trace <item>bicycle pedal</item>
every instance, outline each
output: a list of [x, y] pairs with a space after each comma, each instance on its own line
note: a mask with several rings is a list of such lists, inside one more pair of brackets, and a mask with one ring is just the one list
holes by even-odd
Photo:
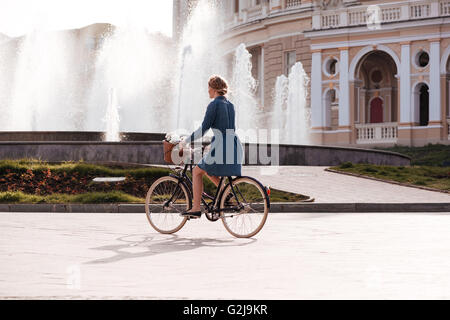
[[193, 216], [189, 216], [188, 215], [187, 220], [192, 220], [190, 219], [194, 220], [199, 219], [202, 217]]

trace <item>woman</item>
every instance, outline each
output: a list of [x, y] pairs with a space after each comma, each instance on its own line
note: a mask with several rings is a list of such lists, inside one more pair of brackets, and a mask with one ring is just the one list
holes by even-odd
[[208, 105], [204, 119], [201, 126], [189, 136], [181, 142], [182, 147], [189, 145], [191, 141], [199, 139], [205, 134], [208, 129], [213, 128], [214, 136], [211, 142], [211, 149], [201, 160], [193, 170], [193, 206], [191, 210], [183, 213], [180, 215], [198, 219], [201, 215], [201, 198], [203, 191], [203, 176], [206, 175], [217, 187], [221, 176], [241, 176], [241, 171], [243, 150], [242, 145], [238, 137], [235, 133], [235, 109], [233, 104], [225, 98], [228, 90], [228, 86], [225, 80], [219, 76], [212, 76], [208, 82], [208, 87], [209, 97], [214, 100]]

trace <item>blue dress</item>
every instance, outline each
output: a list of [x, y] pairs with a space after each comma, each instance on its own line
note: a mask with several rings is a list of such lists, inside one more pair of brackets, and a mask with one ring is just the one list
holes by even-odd
[[201, 160], [197, 165], [211, 176], [241, 176], [241, 169], [243, 161], [243, 148], [240, 140], [235, 131], [235, 110], [234, 105], [223, 96], [218, 96], [208, 105], [204, 119], [201, 126], [186, 139], [186, 143], [200, 139], [210, 128], [213, 130], [214, 136], [211, 141], [211, 149]]

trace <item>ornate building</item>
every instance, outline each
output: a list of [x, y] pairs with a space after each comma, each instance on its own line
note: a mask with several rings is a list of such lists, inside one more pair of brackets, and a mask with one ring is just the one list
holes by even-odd
[[271, 109], [272, 92], [277, 77], [285, 72], [297, 61], [301, 61], [310, 78], [311, 134], [314, 144], [366, 146], [411, 145], [417, 146], [429, 143], [450, 143], [450, 94], [450, 0], [406, 0], [400, 1], [378, 0], [367, 1], [345, 0], [228, 0], [222, 2], [226, 23], [222, 38], [226, 54], [231, 53], [240, 43], [244, 43], [253, 56], [254, 74], [260, 85], [259, 98], [266, 111]]

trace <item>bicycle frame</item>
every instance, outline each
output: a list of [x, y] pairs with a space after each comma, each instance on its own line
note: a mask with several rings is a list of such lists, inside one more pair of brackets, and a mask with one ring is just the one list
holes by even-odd
[[[219, 204], [225, 188], [221, 188], [226, 178], [222, 176], [216, 190], [216, 192], [213, 198], [207, 194], [213, 201], [209, 205], [205, 200], [203, 194], [201, 197], [201, 201], [207, 210], [208, 213], [219, 213], [226, 209], [221, 209]], [[178, 181], [177, 189], [172, 196], [167, 202], [168, 203], [172, 202], [174, 196], [177, 192], [180, 184], [184, 184], [190, 192], [190, 196], [193, 197], [193, 184], [187, 173], [189, 167], [192, 175], [193, 169], [194, 164], [186, 164], [181, 175], [170, 174], [170, 176], [175, 177]], [[233, 180], [231, 176], [227, 176], [229, 184], [230, 182], [232, 192], [234, 196], [237, 201], [238, 206], [229, 207], [225, 210], [239, 210], [243, 207], [238, 198], [235, 190], [232, 183]]]

